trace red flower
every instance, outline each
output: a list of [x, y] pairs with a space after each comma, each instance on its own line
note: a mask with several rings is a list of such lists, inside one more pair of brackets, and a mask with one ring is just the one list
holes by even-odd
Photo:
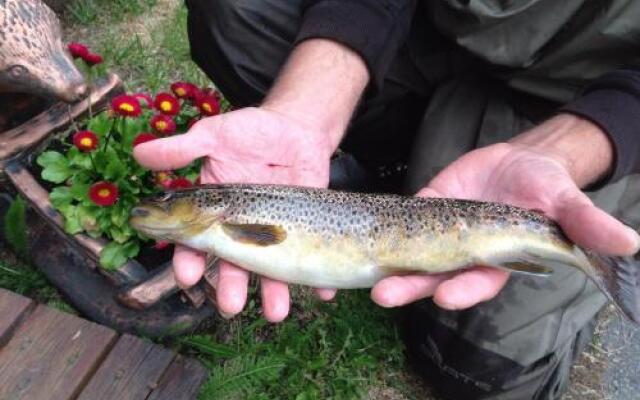
[[192, 98], [196, 93], [198, 89], [194, 84], [187, 82], [177, 82], [173, 84], [172, 83], [171, 88], [172, 92], [179, 98], [184, 99]]
[[85, 62], [87, 65], [92, 66], [100, 64], [103, 62], [103, 58], [99, 55], [94, 53], [89, 53], [85, 55], [82, 58]]
[[87, 46], [83, 44], [75, 42], [73, 42], [68, 45], [68, 49], [72, 57], [77, 59], [78, 58], [83, 58], [89, 54], [90, 54], [90, 52]]
[[196, 97], [201, 96], [207, 96], [211, 95], [215, 97], [219, 100], [221, 100], [222, 96], [216, 89], [212, 88], [203, 88], [196, 91]]
[[156, 242], [153, 246], [153, 248], [157, 250], [161, 250], [169, 246], [171, 243], [167, 241], [161, 240], [157, 241]]
[[193, 184], [189, 179], [182, 177], [177, 177], [179, 178], [172, 179], [170, 184], [169, 187], [170, 189], [189, 188], [193, 186]]
[[166, 189], [170, 188], [171, 182], [173, 177], [173, 173], [170, 171], [159, 171], [154, 173], [154, 178], [157, 185], [162, 187]]
[[210, 94], [200, 96], [197, 100], [196, 104], [202, 114], [207, 116], [211, 116], [219, 114], [220, 110], [220, 102], [215, 96]]
[[80, 150], [84, 152], [88, 152], [92, 151], [96, 149], [98, 145], [98, 138], [94, 132], [88, 131], [79, 131], [73, 135], [73, 142], [76, 147]]
[[136, 97], [128, 95], [119, 95], [114, 98], [111, 103], [111, 107], [116, 114], [127, 117], [139, 117], [142, 111], [140, 103]]
[[195, 180], [193, 184], [197, 186], [202, 185], [201, 178], [200, 174]]
[[152, 108], [153, 106], [153, 98], [149, 95], [145, 93], [138, 93], [131, 95], [134, 97], [140, 102], [140, 104], [147, 108]]
[[150, 121], [151, 128], [157, 132], [164, 135], [169, 135], [175, 133], [176, 129], [176, 124], [174, 120], [170, 116], [162, 114], [158, 114], [153, 117]]
[[164, 92], [157, 95], [154, 103], [154, 107], [158, 110], [164, 114], [169, 115], [175, 115], [179, 113], [180, 109], [180, 104], [177, 98], [172, 95]]
[[119, 195], [118, 187], [114, 184], [110, 182], [102, 181], [94, 184], [90, 187], [89, 192], [89, 199], [96, 204], [100, 206], [110, 206], [114, 204], [117, 200]]
[[136, 147], [137, 145], [151, 141], [157, 139], [157, 136], [154, 135], [150, 133], [139, 133], [134, 139], [132, 143], [132, 147]]

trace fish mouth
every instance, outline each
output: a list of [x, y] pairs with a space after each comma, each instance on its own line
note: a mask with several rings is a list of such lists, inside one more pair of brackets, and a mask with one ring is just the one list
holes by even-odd
[[130, 212], [129, 223], [133, 228], [143, 233], [151, 236], [155, 238], [163, 238], [170, 234], [180, 231], [185, 228], [182, 224], [176, 223], [170, 215], [158, 207], [144, 205], [140, 205], [134, 207]]

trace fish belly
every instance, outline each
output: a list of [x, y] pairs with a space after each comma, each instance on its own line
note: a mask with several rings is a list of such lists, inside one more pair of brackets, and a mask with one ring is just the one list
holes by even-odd
[[265, 246], [243, 243], [234, 240], [217, 228], [214, 232], [208, 232], [205, 237], [195, 239], [195, 243], [184, 243], [190, 246], [211, 252], [226, 260], [252, 272], [277, 280], [320, 288], [329, 288], [344, 289], [372, 287], [376, 282], [388, 275], [387, 271], [379, 266], [357, 240], [346, 238], [325, 239], [312, 234], [289, 232], [285, 241], [275, 245]]

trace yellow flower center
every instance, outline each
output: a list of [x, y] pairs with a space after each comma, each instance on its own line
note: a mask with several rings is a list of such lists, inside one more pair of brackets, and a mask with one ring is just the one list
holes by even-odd
[[186, 95], [186, 90], [182, 88], [177, 88], [176, 90], [176, 94], [181, 97]]
[[161, 101], [160, 107], [163, 111], [167, 112], [173, 110], [172, 103], [168, 101], [163, 101], [162, 103]]
[[98, 190], [98, 196], [102, 198], [106, 198], [110, 196], [111, 195], [111, 191], [110, 190], [106, 188], [101, 188], [103, 189]]
[[129, 103], [122, 103], [119, 107], [120, 110], [128, 112], [133, 112], [135, 109], [133, 105]]
[[163, 131], [167, 129], [168, 127], [168, 125], [166, 121], [157, 121], [156, 124], [156, 129], [160, 130], [158, 131]]
[[93, 141], [91, 138], [87, 137], [80, 139], [80, 144], [84, 147], [90, 147], [93, 145]]
[[212, 112], [212, 106], [208, 103], [204, 103], [203, 102], [202, 107], [205, 111], [209, 113]]

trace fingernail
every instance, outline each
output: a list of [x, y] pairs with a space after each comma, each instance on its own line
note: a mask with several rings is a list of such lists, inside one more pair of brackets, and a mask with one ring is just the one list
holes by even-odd
[[228, 320], [232, 319], [235, 315], [234, 313], [228, 313], [223, 311], [219, 309], [218, 308], [218, 313], [223, 319]]
[[639, 250], [640, 252], [640, 234], [638, 234], [638, 232], [633, 229], [629, 227], [626, 227], [626, 228], [630, 233], [632, 240], [634, 240], [635, 244], [634, 249], [634, 253], [637, 253]]

